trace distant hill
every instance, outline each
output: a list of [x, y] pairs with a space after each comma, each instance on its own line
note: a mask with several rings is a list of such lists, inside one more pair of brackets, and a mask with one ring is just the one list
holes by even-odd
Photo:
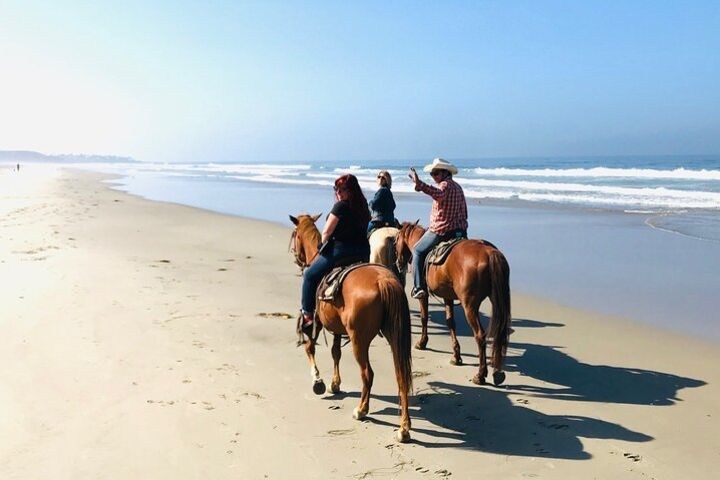
[[42, 153], [31, 151], [4, 151], [0, 150], [0, 162], [23, 163], [41, 162], [60, 163], [100, 162], [104, 163], [127, 162], [136, 162], [130, 157], [126, 157], [103, 155], [69, 154], [53, 155], [47, 155]]

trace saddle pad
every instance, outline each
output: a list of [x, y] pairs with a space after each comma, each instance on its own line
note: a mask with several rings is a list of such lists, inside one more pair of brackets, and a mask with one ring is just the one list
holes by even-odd
[[340, 293], [343, 281], [350, 272], [362, 266], [367, 265], [367, 263], [359, 262], [348, 265], [336, 267], [331, 270], [328, 274], [323, 277], [318, 287], [317, 294], [318, 300], [325, 301], [334, 302]]
[[428, 254], [426, 262], [427, 264], [438, 265], [442, 264], [444, 262], [454, 246], [460, 242], [466, 240], [465, 238], [453, 238], [453, 239], [446, 241], [441, 242]]

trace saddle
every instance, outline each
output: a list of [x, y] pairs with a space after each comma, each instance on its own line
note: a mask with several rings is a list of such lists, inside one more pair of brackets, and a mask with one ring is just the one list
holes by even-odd
[[334, 267], [331, 271], [322, 278], [317, 290], [317, 296], [318, 300], [336, 303], [337, 300], [340, 294], [343, 282], [349, 273], [367, 263], [360, 261], [354, 261], [356, 262]]
[[452, 239], [440, 242], [427, 256], [426, 261], [426, 265], [440, 265], [444, 263], [452, 249], [455, 246], [460, 242], [467, 239], [461, 237], [459, 238], [452, 238]]
[[[426, 277], [430, 265], [442, 265], [445, 261], [455, 246], [459, 243], [468, 239], [463, 237], [453, 238], [441, 242], [427, 255], [424, 266], [424, 270]], [[496, 249], [497, 247], [487, 240], [480, 239], [479, 242], [485, 245]]]

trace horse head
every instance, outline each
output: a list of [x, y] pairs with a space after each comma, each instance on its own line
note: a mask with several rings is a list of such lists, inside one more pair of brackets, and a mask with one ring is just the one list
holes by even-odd
[[308, 259], [312, 258], [317, 251], [318, 246], [320, 242], [320, 234], [315, 224], [316, 221], [320, 218], [321, 214], [313, 215], [301, 214], [296, 217], [289, 215], [290, 220], [296, 226], [291, 235], [289, 247], [289, 252], [293, 255], [295, 263], [303, 270], [308, 266]]
[[395, 248], [397, 267], [398, 271], [404, 271], [412, 257], [412, 248], [417, 241], [415, 233], [417, 229], [421, 229], [423, 228], [418, 226], [419, 220], [415, 222], [403, 222], [399, 231], [395, 239]]

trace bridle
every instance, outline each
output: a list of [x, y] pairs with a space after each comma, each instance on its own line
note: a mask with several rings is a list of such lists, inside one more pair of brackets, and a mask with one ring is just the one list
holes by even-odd
[[307, 267], [307, 265], [304, 258], [301, 258], [301, 252], [298, 248], [297, 242], [299, 241], [297, 229], [294, 229], [291, 236], [290, 241], [288, 248], [288, 251], [293, 255], [295, 264], [301, 269], [301, 274]]

